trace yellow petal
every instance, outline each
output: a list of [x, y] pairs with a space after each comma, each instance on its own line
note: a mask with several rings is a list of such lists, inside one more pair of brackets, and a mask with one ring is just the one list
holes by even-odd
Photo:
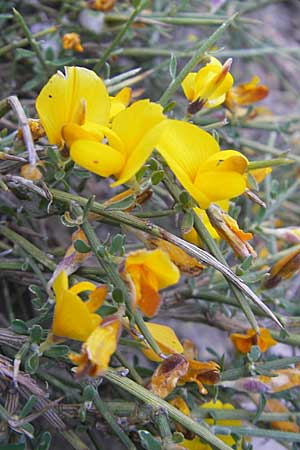
[[246, 187], [246, 183], [244, 177], [238, 173], [234, 172], [224, 172], [213, 171], [209, 172], [205, 172], [199, 175], [195, 184], [195, 187], [199, 190], [201, 189], [202, 193], [211, 201], [209, 202], [214, 202], [226, 199], [230, 199], [236, 197], [240, 195], [244, 192]]
[[118, 318], [108, 321], [102, 323], [101, 326], [97, 327], [89, 337], [85, 345], [84, 345], [89, 357], [90, 362], [97, 366], [97, 373], [108, 367], [109, 362], [112, 355], [115, 351], [117, 347], [118, 338], [120, 333], [120, 322]]
[[128, 87], [125, 87], [114, 96], [115, 97], [111, 96], [110, 99], [111, 104], [110, 115], [110, 119], [114, 118], [118, 113], [124, 110], [129, 103], [131, 98], [132, 93], [132, 89]]
[[56, 296], [61, 295], [63, 291], [67, 290], [68, 288], [68, 278], [67, 274], [63, 269], [55, 279], [53, 283], [53, 289], [55, 293]]
[[150, 102], [147, 98], [144, 100], [140, 100], [134, 103], [129, 107], [117, 115], [113, 121], [112, 129], [120, 138], [124, 143], [128, 152], [130, 154], [144, 136], [152, 127], [164, 119], [163, 111], [162, 107], [158, 104]]
[[178, 282], [180, 277], [180, 273], [177, 267], [172, 263], [168, 254], [158, 249], [152, 251], [140, 250], [133, 252], [127, 256], [125, 266], [126, 270], [130, 270], [130, 265], [140, 265], [145, 266], [156, 275], [158, 282], [158, 288], [161, 289], [176, 283]]
[[207, 196], [200, 190], [194, 186], [194, 181], [198, 171], [199, 166], [211, 156], [216, 153], [219, 153], [219, 146], [216, 140], [208, 133], [192, 124], [175, 120], [167, 120], [163, 125], [163, 131], [158, 142], [157, 147], [158, 151], [162, 154], [169, 166], [185, 189], [191, 194], [201, 207], [206, 208], [209, 203]]
[[85, 291], [92, 291], [96, 289], [96, 285], [90, 282], [84, 281], [82, 282], [77, 283], [70, 288], [69, 291], [75, 294], [79, 294]]
[[90, 293], [88, 301], [84, 302], [86, 306], [90, 312], [94, 312], [98, 310], [97, 309], [101, 307], [104, 301], [107, 294], [108, 290], [107, 286], [98, 286], [95, 290]]
[[101, 176], [106, 177], [121, 171], [124, 163], [124, 156], [118, 151], [108, 145], [102, 144], [103, 143], [87, 140], [77, 140], [72, 145], [70, 151], [70, 156], [75, 163], [91, 172], [95, 173]]
[[52, 331], [55, 336], [59, 336], [81, 341], [85, 341], [95, 328], [101, 321], [100, 316], [90, 313], [84, 302], [75, 294], [69, 291], [64, 291], [63, 295], [56, 298], [56, 302], [53, 322]]
[[[173, 329], [167, 326], [150, 322], [145, 324], [146, 325], [151, 334], [159, 346], [161, 350], [161, 352], [167, 355], [175, 353], [179, 353], [179, 354], [183, 353], [183, 347], [177, 337]], [[149, 348], [150, 349], [144, 349], [142, 350], [145, 356], [152, 361], [159, 362], [162, 360], [153, 350]]]
[[66, 67], [66, 75], [60, 72], [53, 75], [37, 97], [36, 106], [42, 124], [46, 132], [48, 139], [51, 144], [62, 145], [61, 128], [67, 123], [73, 122], [78, 123], [78, 112], [84, 104], [84, 120], [104, 125], [108, 122], [110, 106], [109, 97], [105, 86], [103, 82], [93, 71], [80, 67]]
[[161, 132], [159, 124], [165, 120], [161, 106], [157, 104], [153, 103], [148, 100], [141, 100], [136, 102], [126, 109], [117, 115], [113, 121], [112, 129], [119, 137], [122, 141], [126, 150], [127, 156], [127, 160], [122, 170], [118, 176], [119, 180], [111, 185], [116, 186], [127, 181], [136, 174], [136, 173], [143, 165], [156, 145]]
[[162, 128], [165, 121], [165, 119], [152, 128], [143, 136], [141, 140], [134, 149], [129, 152], [128, 157], [121, 172], [118, 175], [118, 180], [110, 185], [114, 187], [124, 183], [130, 179], [139, 171], [146, 161], [151, 154], [154, 148], [155, 148], [160, 137]]
[[196, 73], [190, 72], [185, 78], [181, 84], [182, 87], [185, 95], [189, 102], [192, 102], [196, 100], [194, 86], [195, 85]]

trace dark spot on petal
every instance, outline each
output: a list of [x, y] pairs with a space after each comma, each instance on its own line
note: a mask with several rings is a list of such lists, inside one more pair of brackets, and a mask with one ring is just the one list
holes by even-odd
[[50, 94], [47, 96], [50, 98], [52, 98], [52, 95]]
[[98, 164], [100, 162], [98, 160], [94, 160], [93, 163]]

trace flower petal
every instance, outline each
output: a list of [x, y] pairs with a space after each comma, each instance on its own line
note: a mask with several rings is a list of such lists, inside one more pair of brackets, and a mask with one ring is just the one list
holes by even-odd
[[[173, 329], [167, 326], [155, 323], [148, 322], [146, 325], [151, 334], [159, 346], [161, 350], [161, 352], [167, 355], [176, 353], [180, 354], [183, 353], [183, 347], [177, 337]], [[152, 361], [159, 362], [162, 360], [152, 349], [148, 348], [149, 349], [143, 349], [143, 352], [146, 357]]]
[[63, 295], [56, 298], [56, 302], [53, 322], [52, 331], [55, 336], [59, 336], [81, 341], [85, 341], [95, 328], [101, 321], [101, 317], [95, 314], [91, 314], [83, 301], [75, 294], [69, 291], [64, 291]]
[[212, 202], [233, 198], [238, 196], [242, 194], [245, 190], [246, 186], [246, 182], [243, 176], [238, 173], [232, 171], [224, 172], [215, 170], [217, 171], [204, 172], [200, 174], [197, 178], [195, 184], [195, 188], [202, 192], [202, 194]]
[[70, 155], [73, 161], [80, 166], [92, 172], [104, 177], [108, 177], [121, 171], [124, 163], [124, 156], [118, 151], [108, 145], [102, 144], [103, 143], [87, 140], [77, 140], [72, 145], [70, 151]]
[[66, 75], [59, 72], [52, 76], [48, 82], [41, 91], [36, 102], [36, 107], [42, 123], [51, 144], [62, 145], [61, 130], [64, 124], [71, 122], [78, 123], [78, 110], [84, 104], [84, 117], [86, 121], [94, 122], [103, 125], [107, 124], [109, 116], [110, 104], [109, 97], [105, 86], [102, 80], [92, 71], [82, 67], [66, 67]]

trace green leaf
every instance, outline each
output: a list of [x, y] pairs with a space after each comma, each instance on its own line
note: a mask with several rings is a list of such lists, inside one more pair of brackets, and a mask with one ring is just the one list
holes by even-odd
[[266, 399], [265, 395], [262, 393], [261, 392], [259, 400], [259, 404], [254, 418], [253, 421], [253, 423], [256, 423], [259, 419], [264, 410], [266, 403], [267, 400]]
[[74, 247], [77, 252], [82, 253], [88, 253], [92, 250], [90, 248], [83, 240], [77, 239], [74, 243]]
[[20, 334], [28, 334], [28, 327], [24, 321], [20, 319], [14, 319], [11, 324], [11, 328], [15, 333]]
[[22, 418], [26, 417], [27, 415], [31, 413], [32, 409], [34, 406], [37, 400], [37, 397], [33, 395], [31, 395], [23, 407], [20, 413], [19, 417]]
[[83, 391], [83, 401], [86, 402], [90, 402], [95, 398], [96, 392], [95, 388], [91, 385], [89, 385], [85, 387]]
[[164, 176], [164, 172], [163, 170], [159, 170], [157, 171], [156, 171], [152, 174], [151, 179], [152, 184], [155, 185], [159, 184], [162, 180]]
[[176, 102], [174, 101], [172, 101], [168, 103], [165, 107], [163, 111], [164, 114], [169, 112], [175, 108], [176, 104]]
[[36, 324], [37, 325], [33, 325], [33, 326], [30, 330], [30, 338], [32, 342], [32, 343], [39, 344], [40, 344], [42, 338], [43, 330], [41, 326]]
[[26, 450], [25, 444], [6, 444], [8, 445], [4, 445], [0, 446], [0, 450]]
[[129, 195], [129, 196], [117, 202], [115, 202], [111, 204], [106, 208], [105, 209], [109, 211], [120, 210], [125, 210], [131, 207], [135, 204], [136, 199], [135, 195]]
[[16, 60], [19, 60], [23, 58], [31, 58], [35, 56], [35, 53], [33, 51], [21, 48], [17, 48], [16, 51], [15, 56], [16, 54]]
[[44, 355], [48, 357], [55, 358], [59, 358], [67, 356], [70, 350], [68, 346], [64, 345], [54, 345], [52, 346], [44, 352]]
[[51, 434], [47, 431], [42, 434], [39, 445], [37, 449], [38, 450], [49, 450], [52, 438]]
[[112, 240], [110, 248], [110, 253], [113, 254], [118, 254], [123, 253], [126, 236], [125, 235], [117, 234], [112, 238]]
[[33, 353], [26, 361], [25, 366], [28, 373], [33, 374], [38, 370], [39, 364], [39, 356], [37, 353]]
[[139, 430], [138, 433], [141, 440], [141, 444], [144, 449], [149, 450], [161, 450], [161, 445], [158, 440], [155, 439], [149, 431], [143, 430]]
[[169, 72], [172, 80], [174, 80], [176, 78], [177, 68], [177, 59], [175, 55], [173, 53], [171, 56], [169, 68]]
[[181, 230], [185, 233], [189, 232], [193, 228], [194, 222], [194, 215], [193, 213], [189, 211], [183, 217], [183, 219], [181, 225]]
[[248, 359], [253, 362], [254, 362], [258, 361], [261, 355], [261, 353], [260, 349], [257, 345], [253, 345], [251, 348], [250, 352], [248, 354]]
[[112, 293], [112, 297], [114, 301], [121, 304], [122, 303], [124, 303], [124, 295], [121, 289], [117, 288], [115, 288]]

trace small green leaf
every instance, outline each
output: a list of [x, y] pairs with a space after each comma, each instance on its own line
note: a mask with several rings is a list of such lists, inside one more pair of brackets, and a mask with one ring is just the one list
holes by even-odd
[[37, 449], [38, 450], [49, 450], [50, 448], [52, 438], [51, 434], [47, 431], [42, 434], [39, 445]]
[[262, 393], [261, 392], [259, 400], [259, 404], [254, 418], [253, 421], [253, 423], [256, 423], [259, 419], [264, 410], [266, 403], [267, 400], [266, 399], [265, 395]]
[[74, 247], [77, 252], [82, 253], [88, 253], [92, 250], [90, 248], [83, 240], [77, 239], [74, 243]]
[[181, 225], [181, 230], [185, 233], [189, 232], [193, 228], [194, 222], [194, 214], [190, 211], [188, 211], [183, 217], [183, 219]]
[[136, 199], [135, 195], [129, 195], [129, 196], [117, 202], [115, 202], [109, 205], [109, 206], [105, 209], [110, 211], [119, 210], [125, 210], [129, 208], [135, 204]]
[[174, 101], [172, 101], [168, 103], [165, 107], [163, 111], [164, 114], [169, 112], [174, 109], [177, 103]]
[[20, 413], [19, 417], [22, 418], [26, 417], [29, 413], [30, 414], [37, 400], [37, 397], [33, 395], [31, 395], [23, 407]]
[[40, 344], [42, 338], [43, 330], [41, 326], [36, 324], [37, 325], [32, 326], [32, 327], [30, 330], [30, 338], [32, 342], [32, 343], [39, 344]]
[[184, 205], [187, 205], [190, 200], [190, 196], [187, 191], [182, 191], [180, 194], [179, 198], [180, 202]]
[[93, 401], [94, 397], [95, 399], [96, 392], [95, 388], [91, 385], [89, 385], [85, 387], [83, 391], [83, 400], [84, 402], [88, 402]]
[[58, 358], [65, 357], [67, 356], [70, 350], [68, 346], [64, 345], [54, 345], [52, 346], [44, 352], [44, 355], [48, 357], [54, 358]]
[[141, 442], [142, 447], [147, 450], [161, 450], [161, 445], [158, 440], [155, 439], [149, 431], [143, 430], [139, 430], [138, 432]]
[[176, 78], [177, 68], [177, 60], [176, 55], [172, 54], [171, 56], [169, 68], [169, 72], [172, 80], [174, 80]]
[[37, 353], [33, 353], [26, 361], [25, 363], [26, 369], [29, 372], [27, 373], [34, 374], [38, 370], [39, 364], [39, 356]]
[[121, 304], [122, 303], [124, 303], [124, 295], [121, 289], [117, 288], [115, 288], [112, 293], [112, 297], [114, 301]]
[[251, 348], [250, 352], [248, 354], [248, 359], [253, 362], [254, 362], [258, 361], [261, 355], [261, 353], [260, 349], [257, 345], [253, 345]]
[[152, 184], [155, 185], [159, 184], [162, 180], [164, 176], [164, 172], [163, 170], [159, 170], [157, 171], [156, 171], [152, 174], [151, 179]]
[[0, 450], [26, 450], [25, 444], [8, 444], [6, 445], [0, 446]]
[[123, 252], [123, 249], [126, 237], [125, 235], [117, 234], [112, 238], [112, 240], [110, 248], [110, 253], [113, 254], [118, 254]]
[[15, 333], [20, 334], [28, 334], [28, 327], [24, 321], [20, 319], [14, 319], [11, 324], [11, 328]]

